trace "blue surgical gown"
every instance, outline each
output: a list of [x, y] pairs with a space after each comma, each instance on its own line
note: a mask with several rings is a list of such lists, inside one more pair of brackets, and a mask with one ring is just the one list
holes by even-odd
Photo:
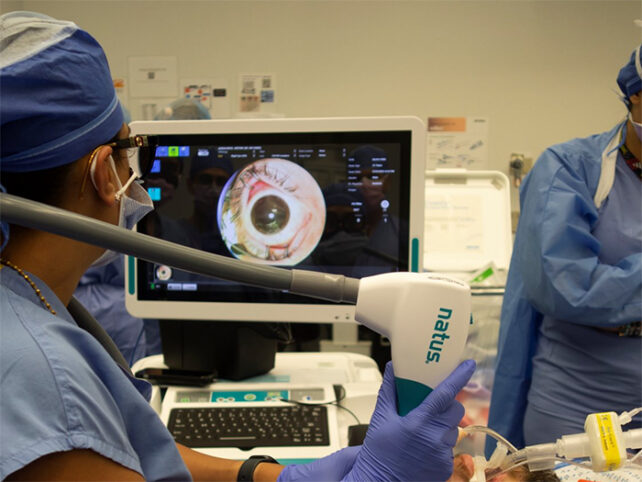
[[[563, 433], [581, 433], [587, 413], [603, 411], [632, 409], [642, 405], [641, 365], [642, 339], [619, 336], [599, 329], [615, 327], [642, 320], [642, 183], [626, 165], [619, 153], [608, 144], [621, 138], [623, 124], [609, 132], [553, 146], [544, 152], [522, 184], [520, 195], [521, 211], [502, 309], [496, 372], [488, 424], [519, 447], [527, 443], [552, 442]], [[616, 157], [615, 180], [605, 201], [598, 208], [594, 199], [604, 164], [603, 153]], [[527, 429], [533, 433], [524, 434], [524, 413], [529, 415]]]
[[28, 274], [56, 312], [55, 317], [46, 309], [29, 284], [15, 270], [5, 267], [0, 271], [0, 479], [4, 480], [9, 475], [48, 454], [75, 449], [89, 449], [143, 475], [146, 480], [191, 480], [190, 475], [169, 432], [147, 401], [150, 391], [150, 384], [127, 375], [91, 335], [78, 327], [56, 295], [36, 276]]

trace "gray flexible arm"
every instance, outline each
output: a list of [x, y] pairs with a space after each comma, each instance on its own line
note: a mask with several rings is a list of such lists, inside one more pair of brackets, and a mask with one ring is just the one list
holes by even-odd
[[359, 280], [354, 278], [347, 277], [340, 275], [303, 270], [291, 270], [292, 276], [290, 292], [301, 294], [337, 302], [343, 301], [356, 304], [359, 287]]
[[71, 212], [0, 192], [0, 217], [2, 221], [48, 232], [116, 251], [146, 260], [171, 266], [178, 269], [235, 282], [338, 302], [356, 303], [359, 280], [342, 276], [303, 270], [290, 270], [248, 263], [180, 245], [129, 230]]

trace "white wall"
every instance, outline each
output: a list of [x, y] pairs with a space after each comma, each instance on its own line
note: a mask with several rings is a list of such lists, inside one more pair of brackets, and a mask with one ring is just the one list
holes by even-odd
[[4, 13], [9, 11], [18, 10], [22, 10], [23, 8], [23, 1], [21, 0], [2, 0], [0, 3], [0, 13]]
[[633, 26], [633, 19], [642, 17], [641, 0], [605, 1], [276, 1], [36, 1], [7, 2], [11, 7], [37, 11], [75, 22], [93, 34], [105, 48], [114, 76], [127, 77], [127, 56], [154, 55], [178, 56], [180, 77], [225, 77], [235, 100], [239, 73], [275, 72], [278, 84], [278, 110], [288, 116], [415, 115], [425, 120], [429, 116], [487, 116], [490, 120], [490, 168], [506, 172], [511, 151], [539, 154], [547, 145], [611, 128], [626, 113], [617, 96], [616, 75], [642, 37], [642, 30]]

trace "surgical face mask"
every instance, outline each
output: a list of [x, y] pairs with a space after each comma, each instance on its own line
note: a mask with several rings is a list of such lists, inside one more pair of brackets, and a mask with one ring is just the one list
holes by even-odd
[[634, 121], [631, 114], [629, 114], [629, 119], [634, 128], [637, 135], [640, 140], [642, 141], [642, 124]]
[[[153, 203], [147, 191], [139, 184], [133, 181], [138, 177], [134, 173], [123, 186], [121, 183], [112, 157], [110, 156], [108, 161], [115, 175], [117, 185], [119, 188], [115, 195], [116, 202], [119, 202], [119, 216], [118, 225], [130, 230], [133, 229], [134, 225], [148, 213], [153, 210]], [[99, 267], [107, 265], [118, 258], [119, 253], [107, 249], [101, 256], [92, 263], [91, 267]], [[92, 182], [95, 187], [94, 172], [96, 163], [92, 163], [90, 174]], [[130, 190], [129, 194], [125, 191]]]

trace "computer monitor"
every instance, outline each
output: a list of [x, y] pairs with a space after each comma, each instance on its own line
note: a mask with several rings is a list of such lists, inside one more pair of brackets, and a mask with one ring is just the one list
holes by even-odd
[[[384, 272], [421, 271], [422, 255], [425, 137], [425, 125], [416, 117], [260, 119], [132, 122], [131, 133], [159, 136], [152, 166], [144, 184], [157, 208], [137, 225], [138, 231], [245, 262], [347, 275], [359, 278]], [[126, 305], [133, 315], [146, 318], [202, 320], [233, 322], [304, 322], [321, 323], [354, 322], [354, 307], [192, 274], [166, 266], [129, 257], [126, 261]]]

